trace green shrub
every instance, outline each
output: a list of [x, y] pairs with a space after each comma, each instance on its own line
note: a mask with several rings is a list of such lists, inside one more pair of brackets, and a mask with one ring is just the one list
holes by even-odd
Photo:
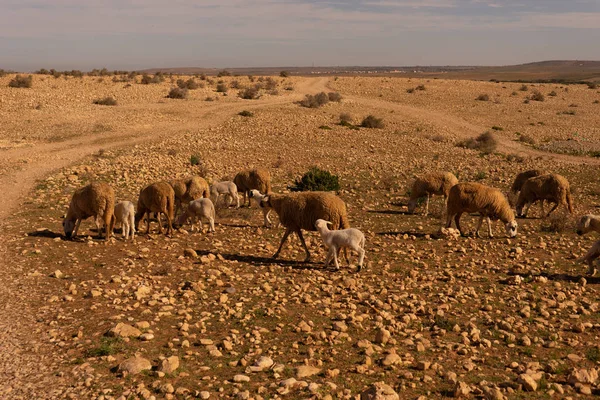
[[100, 105], [113, 106], [117, 105], [117, 100], [114, 98], [110, 96], [103, 98], [94, 100], [93, 103], [94, 104]]
[[488, 131], [482, 134], [475, 138], [468, 139], [458, 142], [456, 146], [471, 149], [478, 150], [485, 154], [493, 153], [497, 147], [498, 142], [494, 134]]
[[338, 176], [332, 174], [328, 171], [322, 170], [315, 166], [313, 166], [299, 179], [295, 181], [294, 185], [289, 187], [290, 190], [295, 191], [336, 191], [340, 189], [339, 180]]
[[27, 76], [17, 75], [9, 82], [8, 87], [19, 88], [31, 88], [33, 79], [31, 75]]
[[200, 155], [196, 154], [192, 154], [190, 157], [190, 164], [193, 166], [199, 165], [201, 163], [201, 159]]
[[167, 98], [176, 99], [183, 99], [187, 98], [188, 92], [189, 91], [185, 88], [173, 87], [175, 88], [171, 88], [167, 96], [166, 95]]
[[382, 118], [378, 118], [372, 115], [369, 115], [363, 119], [360, 126], [366, 128], [375, 128], [379, 129], [384, 128], [384, 123]]

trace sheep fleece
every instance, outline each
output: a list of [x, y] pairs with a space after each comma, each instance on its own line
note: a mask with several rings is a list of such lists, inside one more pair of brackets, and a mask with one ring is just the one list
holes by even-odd
[[479, 183], [459, 183], [451, 188], [447, 204], [447, 211], [448, 215], [454, 215], [466, 212], [469, 213], [474, 212], [478, 212], [488, 217], [493, 220], [499, 219], [506, 223], [514, 220], [514, 214], [505, 196], [499, 190], [480, 184]]
[[271, 194], [269, 198], [269, 202], [279, 217], [281, 224], [288, 228], [296, 230], [301, 229], [309, 231], [316, 231], [315, 225], [316, 219], [323, 219], [332, 223], [332, 230], [345, 229], [350, 227], [348, 219], [346, 206], [343, 200], [333, 194], [325, 192], [302, 192], [293, 194]]

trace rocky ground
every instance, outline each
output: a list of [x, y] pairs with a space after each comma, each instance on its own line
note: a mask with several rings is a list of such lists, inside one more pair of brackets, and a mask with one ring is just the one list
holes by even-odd
[[[87, 78], [82, 81], [35, 77], [33, 89], [9, 89], [0, 78], [4, 183], [24, 177], [21, 194], [6, 197], [2, 242], [3, 259], [1, 329], [0, 398], [140, 398], [354, 398], [364, 392], [373, 398], [576, 398], [600, 393], [598, 374], [599, 349], [598, 278], [584, 276], [586, 267], [577, 261], [597, 237], [578, 237], [573, 231], [575, 216], [595, 211], [599, 204], [598, 159], [589, 155], [553, 154], [539, 144], [576, 137], [598, 140], [597, 92], [584, 86], [534, 85], [541, 92], [557, 91], [558, 95], [525, 104], [522, 84], [369, 78], [277, 78], [279, 91], [251, 101], [214, 93], [215, 83], [193, 92], [189, 100], [164, 99], [171, 83], [139, 86]], [[133, 242], [118, 237], [107, 243], [96, 239], [91, 222], [84, 222], [79, 239], [68, 242], [61, 237], [61, 218], [75, 189], [93, 180], [111, 182], [119, 200], [136, 200], [140, 188], [153, 181], [200, 173], [212, 181], [231, 177], [240, 169], [261, 165], [272, 170], [274, 191], [281, 192], [313, 164], [339, 175], [352, 225], [367, 233], [367, 266], [358, 274], [354, 265], [337, 271], [322, 268], [325, 252], [316, 233], [306, 234], [315, 262], [305, 264], [303, 250], [294, 236], [276, 262], [271, 260], [284, 229], [262, 227], [262, 214], [255, 208], [219, 209], [215, 234], [177, 232], [170, 238], [141, 231]], [[507, 191], [516, 172], [532, 168], [546, 168], [568, 177], [574, 192], [576, 214], [541, 220], [537, 206], [529, 219], [520, 219], [517, 239], [507, 239], [498, 223], [495, 238], [456, 237], [452, 232], [440, 235], [442, 200], [434, 197], [429, 216], [406, 214], [406, 189], [416, 174], [437, 170], [453, 171], [461, 181], [478, 181]], [[456, 147], [455, 142], [493, 128], [501, 144], [489, 155]], [[325, 89], [339, 91], [345, 99], [317, 109], [303, 108], [294, 103], [304, 95]], [[385, 119], [384, 129], [352, 129], [337, 125], [340, 113], [350, 113], [356, 124], [369, 113]], [[91, 105], [92, 99], [113, 94], [120, 103], [114, 107]], [[572, 103], [579, 104], [574, 115], [556, 114]], [[224, 81], [250, 84], [247, 77], [229, 77]], [[465, 227], [472, 230], [477, 218], [464, 216]], [[104, 133], [93, 132], [94, 124], [111, 127]], [[253, 111], [252, 118], [236, 115], [244, 109]], [[474, 100], [485, 92], [493, 101]], [[191, 165], [190, 156], [197, 155], [201, 164]], [[423, 84], [427, 90], [405, 91]], [[48, 106], [28, 108], [46, 101]]]

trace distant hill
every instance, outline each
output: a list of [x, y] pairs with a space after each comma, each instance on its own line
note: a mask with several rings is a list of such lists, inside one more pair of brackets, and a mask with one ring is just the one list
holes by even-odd
[[[282, 71], [286, 71], [293, 75], [309, 76], [314, 75], [334, 75], [339, 76], [350, 75], [418, 77], [478, 80], [560, 82], [600, 81], [600, 61], [574, 60], [550, 60], [516, 65], [500, 66], [379, 66], [372, 67], [356, 66], [322, 67], [264, 67], [224, 68], [233, 75], [278, 75]], [[210, 68], [183, 67], [179, 68], [154, 68], [145, 70], [140, 72], [153, 73], [159, 71], [182, 75], [204, 74], [209, 75], [216, 75], [224, 69]]]

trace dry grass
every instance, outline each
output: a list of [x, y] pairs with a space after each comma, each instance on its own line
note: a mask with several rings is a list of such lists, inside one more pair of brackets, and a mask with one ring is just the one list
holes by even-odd
[[14, 88], [31, 88], [33, 83], [33, 79], [32, 75], [27, 76], [17, 75], [9, 82], [8, 86]]
[[466, 139], [457, 143], [457, 146], [469, 149], [477, 150], [485, 154], [493, 153], [497, 149], [498, 141], [496, 137], [492, 132], [488, 131], [480, 135], [475, 138]]
[[116, 106], [117, 104], [117, 100], [113, 97], [109, 96], [103, 98], [97, 99], [93, 101], [93, 104], [109, 106]]

